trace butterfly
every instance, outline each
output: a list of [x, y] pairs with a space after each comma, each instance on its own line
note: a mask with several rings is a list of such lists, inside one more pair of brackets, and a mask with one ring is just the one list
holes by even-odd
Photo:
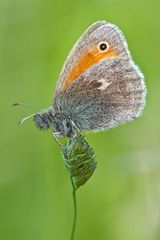
[[146, 89], [144, 81], [144, 77], [140, 70], [135, 64], [128, 49], [127, 43], [121, 31], [116, 25], [103, 21], [97, 21], [86, 30], [74, 46], [67, 58], [60, 74], [55, 91], [52, 104], [50, 108], [34, 115], [34, 121], [37, 127], [45, 130], [50, 128], [53, 129], [55, 136], [65, 136], [70, 137], [74, 135], [75, 131], [99, 131], [117, 126], [118, 125], [132, 120], [140, 116], [145, 104]]

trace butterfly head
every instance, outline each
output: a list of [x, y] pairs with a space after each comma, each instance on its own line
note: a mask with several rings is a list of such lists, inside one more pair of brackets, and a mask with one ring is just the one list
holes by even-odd
[[51, 129], [55, 131], [60, 136], [65, 136], [69, 137], [73, 135], [73, 128], [72, 123], [70, 118], [65, 115], [61, 113], [54, 113], [53, 108], [50, 108], [36, 114], [33, 119], [35, 123], [36, 127], [42, 130], [46, 130]]

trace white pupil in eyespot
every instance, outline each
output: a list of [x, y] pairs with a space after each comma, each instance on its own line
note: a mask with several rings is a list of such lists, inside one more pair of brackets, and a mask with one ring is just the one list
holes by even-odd
[[101, 51], [103, 51], [107, 49], [107, 44], [105, 43], [101, 43], [99, 47]]

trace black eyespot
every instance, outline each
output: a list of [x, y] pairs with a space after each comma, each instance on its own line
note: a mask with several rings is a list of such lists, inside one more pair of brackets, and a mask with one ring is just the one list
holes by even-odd
[[99, 49], [102, 51], [104, 51], [108, 48], [107, 43], [103, 42], [99, 45]]

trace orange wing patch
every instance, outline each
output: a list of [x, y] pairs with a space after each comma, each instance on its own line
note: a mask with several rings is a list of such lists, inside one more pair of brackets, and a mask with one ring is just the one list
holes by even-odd
[[114, 57], [118, 55], [118, 52], [115, 50], [110, 46], [105, 52], [101, 52], [97, 47], [92, 49], [92, 50], [83, 53], [80, 59], [74, 66], [69, 75], [66, 79], [63, 89], [64, 89], [68, 88], [77, 77], [78, 77], [89, 68], [96, 64], [102, 60], [106, 58], [110, 58]]

